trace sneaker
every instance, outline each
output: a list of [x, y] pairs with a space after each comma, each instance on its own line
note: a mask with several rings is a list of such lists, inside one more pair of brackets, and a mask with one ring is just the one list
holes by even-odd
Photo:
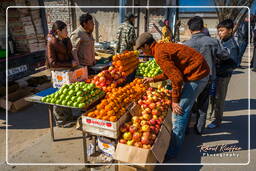
[[210, 123], [207, 127], [207, 128], [212, 129], [219, 127], [219, 125], [215, 123]]

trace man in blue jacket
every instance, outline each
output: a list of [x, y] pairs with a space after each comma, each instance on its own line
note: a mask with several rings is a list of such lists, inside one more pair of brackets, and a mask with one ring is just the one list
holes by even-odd
[[227, 58], [228, 54], [221, 46], [220, 42], [216, 39], [212, 38], [208, 35], [203, 32], [204, 28], [204, 23], [202, 18], [198, 16], [195, 16], [190, 19], [187, 24], [189, 28], [192, 35], [191, 39], [185, 42], [184, 44], [191, 47], [195, 49], [203, 55], [209, 66], [210, 70], [210, 78], [208, 84], [198, 97], [196, 102], [193, 108], [194, 108], [197, 115], [197, 120], [196, 124], [194, 128], [197, 134], [202, 134], [205, 127], [207, 111], [208, 109], [209, 99], [209, 95], [211, 84], [215, 82], [216, 76], [216, 59], [218, 58], [221, 60]]

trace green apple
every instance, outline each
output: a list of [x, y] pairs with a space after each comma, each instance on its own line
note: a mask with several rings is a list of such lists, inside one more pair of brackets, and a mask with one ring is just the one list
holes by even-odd
[[67, 106], [72, 106], [73, 101], [72, 103], [72, 101], [68, 101], [67, 104]]
[[76, 101], [76, 96], [72, 96], [71, 99], [73, 102]]
[[74, 90], [69, 90], [68, 94], [72, 96], [74, 94]]
[[76, 101], [79, 102], [85, 101], [84, 100], [84, 98], [80, 96], [78, 97], [77, 97]]
[[50, 103], [53, 103], [53, 105], [56, 101], [56, 99], [51, 99]]
[[85, 105], [85, 103], [79, 103], [78, 106], [79, 108], [83, 108]]
[[82, 96], [83, 94], [83, 92], [82, 91], [78, 91], [76, 94], [76, 96]]
[[63, 94], [61, 95], [60, 95], [59, 99], [62, 100], [64, 100], [66, 96]]
[[72, 96], [68, 95], [65, 97], [65, 101], [66, 99], [67, 101], [71, 99], [71, 97]]
[[78, 102], [74, 102], [72, 106], [75, 107], [77, 107], [79, 103]]
[[46, 102], [47, 98], [48, 97], [42, 97], [41, 100], [42, 102]]
[[58, 100], [54, 103], [57, 104], [61, 105], [62, 101], [60, 100]]
[[69, 90], [66, 88], [64, 89], [63, 90], [62, 94], [68, 94]]
[[67, 100], [63, 100], [61, 104], [65, 106], [66, 104], [67, 106]]
[[80, 87], [76, 86], [75, 88], [75, 92], [76, 92], [80, 91]]

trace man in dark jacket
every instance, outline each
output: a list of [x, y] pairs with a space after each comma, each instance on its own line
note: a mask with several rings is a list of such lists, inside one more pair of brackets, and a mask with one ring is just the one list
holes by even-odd
[[225, 60], [217, 60], [216, 63], [216, 71], [217, 79], [216, 88], [217, 86], [216, 93], [216, 102], [214, 110], [214, 119], [211, 124], [208, 125], [208, 128], [215, 128], [220, 126], [222, 121], [224, 108], [224, 104], [228, 88], [228, 85], [232, 75], [233, 70], [236, 68], [237, 64], [234, 59], [237, 59], [239, 53], [239, 49], [233, 36], [233, 29], [234, 25], [232, 20], [228, 19], [225, 20], [218, 24], [217, 28], [218, 30], [218, 34], [221, 40], [223, 47], [227, 49], [229, 53], [229, 58]]
[[189, 28], [192, 35], [191, 39], [185, 42], [184, 44], [191, 47], [195, 49], [203, 55], [209, 66], [210, 70], [210, 78], [208, 84], [198, 97], [196, 102], [194, 106], [197, 116], [197, 121], [195, 126], [195, 130], [198, 134], [202, 134], [203, 131], [205, 127], [207, 111], [208, 109], [209, 99], [210, 85], [215, 81], [216, 77], [216, 58], [226, 58], [228, 55], [227, 51], [224, 50], [221, 46], [218, 40], [210, 37], [206, 34], [203, 32], [204, 26], [203, 20], [200, 16], [195, 16], [190, 19], [187, 24]]

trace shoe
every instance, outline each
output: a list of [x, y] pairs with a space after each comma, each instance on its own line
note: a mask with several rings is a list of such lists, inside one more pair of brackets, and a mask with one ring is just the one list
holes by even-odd
[[212, 129], [219, 127], [221, 125], [219, 125], [215, 123], [210, 123], [207, 127], [207, 128]]
[[70, 122], [68, 122], [63, 125], [63, 128], [71, 128], [72, 127], [77, 123], [72, 121]]
[[254, 68], [250, 71], [256, 72], [256, 68]]

